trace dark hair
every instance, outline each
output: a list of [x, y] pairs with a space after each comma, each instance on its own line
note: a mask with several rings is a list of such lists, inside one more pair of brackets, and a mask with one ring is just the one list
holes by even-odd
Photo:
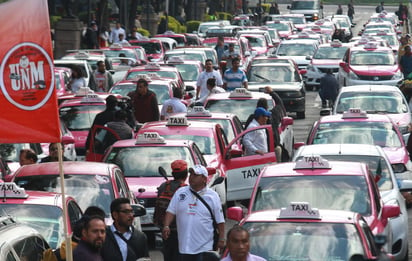
[[259, 98], [257, 102], [257, 106], [255, 107], [262, 107], [266, 109], [266, 110], [268, 109], [268, 105], [267, 100], [266, 98]]
[[123, 204], [130, 204], [130, 200], [127, 198], [116, 198], [118, 199], [114, 199], [111, 203], [110, 208], [111, 213], [116, 212], [120, 210], [120, 206]]
[[183, 96], [182, 91], [181, 89], [177, 87], [173, 87], [173, 97], [181, 99]]
[[183, 170], [185, 171], [176, 172], [172, 172], [172, 177], [173, 175], [174, 179], [182, 179], [186, 180], [186, 179], [188, 176], [188, 170]]
[[[77, 78], [79, 78], [83, 77], [83, 71], [79, 66], [75, 65], [73, 66], [71, 67], [73, 68], [71, 68], [73, 72], [76, 72], [77, 76]], [[73, 78], [73, 73], [72, 76]]]
[[92, 216], [83, 216], [84, 220], [82, 229], [83, 229], [87, 230], [90, 226], [91, 221], [96, 219], [105, 222], [104, 218], [103, 218], [99, 215], [94, 215]]
[[206, 59], [205, 64], [209, 62], [213, 63], [212, 59]]
[[106, 107], [112, 109], [116, 107], [118, 103], [117, 98], [113, 95], [109, 95], [106, 99]]
[[106, 214], [103, 209], [99, 208], [101, 207], [94, 206], [90, 206], [85, 210], [84, 215], [87, 216], [85, 215], [90, 216], [100, 216], [104, 219], [106, 215]]
[[99, 65], [103, 64], [105, 65], [105, 62], [101, 60], [99, 60], [96, 64], [97, 66], [101, 66]]
[[120, 52], [119, 57], [125, 57], [127, 56], [123, 53], [121, 53]]
[[[57, 144], [59, 143], [50, 143], [48, 147], [49, 149], [50, 151], [50, 148], [53, 146], [51, 145]], [[61, 142], [62, 150], [64, 149], [64, 144], [62, 143]]]
[[218, 36], [218, 40], [223, 40], [224, 42], [224, 37], [222, 36]]
[[237, 224], [235, 224], [227, 233], [227, 241], [229, 241], [231, 233], [234, 232], [246, 232], [249, 239], [249, 234], [248, 230], [247, 230], [243, 227]]
[[140, 78], [137, 82], [137, 86], [141, 83], [143, 83], [146, 88], [148, 85], [148, 81], [146, 79]]
[[214, 78], [209, 78], [207, 81], [207, 85], [210, 86], [211, 86], [215, 87], [216, 85], [216, 79]]
[[232, 59], [232, 64], [235, 62], [240, 62], [240, 59], [237, 57], [236, 57]]
[[24, 154], [24, 158], [26, 159], [30, 159], [34, 161], [35, 162], [37, 162], [38, 158], [36, 153], [31, 149], [24, 149], [20, 150], [20, 157], [23, 153]]

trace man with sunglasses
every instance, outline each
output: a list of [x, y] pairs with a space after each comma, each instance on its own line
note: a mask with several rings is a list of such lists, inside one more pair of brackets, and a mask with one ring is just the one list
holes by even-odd
[[132, 225], [134, 217], [134, 212], [130, 204], [129, 198], [118, 198], [113, 200], [110, 206], [111, 213], [113, 221], [113, 225], [106, 227], [106, 239], [103, 245], [101, 252], [104, 261], [135, 261], [139, 258], [145, 257], [149, 257], [149, 254], [146, 235], [142, 232], [134, 229]]

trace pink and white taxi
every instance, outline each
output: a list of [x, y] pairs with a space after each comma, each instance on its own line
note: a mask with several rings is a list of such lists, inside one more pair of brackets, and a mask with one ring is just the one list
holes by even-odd
[[397, 62], [397, 60], [391, 48], [379, 46], [374, 43], [370, 43], [363, 46], [355, 46], [348, 49], [339, 65], [338, 78], [339, 84], [341, 87], [353, 85], [370, 84], [395, 85], [403, 79], [403, 75]]
[[259, 176], [253, 191], [248, 211], [248, 214], [275, 209], [280, 209], [292, 202], [310, 202], [311, 206], [319, 209], [338, 210], [357, 212], [363, 216], [375, 235], [382, 234], [386, 235], [388, 241], [385, 249], [390, 250], [392, 245], [392, 231], [391, 226], [388, 226], [388, 219], [396, 217], [400, 214], [400, 209], [399, 205], [385, 205], [380, 195], [379, 190], [371, 173], [365, 163], [333, 161], [328, 161], [317, 155], [307, 156], [296, 162], [288, 163], [282, 163], [265, 167]]

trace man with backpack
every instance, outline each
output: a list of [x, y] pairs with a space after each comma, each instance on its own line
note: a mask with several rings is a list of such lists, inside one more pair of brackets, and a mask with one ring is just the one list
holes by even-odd
[[[188, 174], [187, 163], [183, 160], [174, 160], [171, 164], [172, 173], [174, 180], [169, 180], [161, 184], [158, 189], [158, 196], [155, 205], [154, 215], [153, 218], [154, 224], [158, 226], [163, 230], [163, 224], [167, 209], [169, 205], [170, 201], [174, 194], [176, 190], [184, 186], [188, 186], [185, 182], [187, 178]], [[170, 229], [170, 235], [167, 239], [163, 239], [163, 248], [162, 250], [164, 258], [164, 261], [178, 261], [179, 252], [177, 230], [175, 220], [169, 225]]]

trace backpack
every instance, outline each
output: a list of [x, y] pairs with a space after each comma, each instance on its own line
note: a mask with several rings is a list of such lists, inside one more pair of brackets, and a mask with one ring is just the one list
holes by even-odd
[[[172, 181], [166, 181], [164, 190], [160, 192], [157, 198], [155, 203], [155, 207], [153, 217], [153, 222], [156, 226], [161, 227], [163, 227], [163, 224], [166, 213], [166, 211], [173, 196], [177, 189], [188, 185], [184, 183], [180, 183], [174, 190], [172, 187]], [[172, 226], [176, 226], [174, 222], [173, 221]]]

